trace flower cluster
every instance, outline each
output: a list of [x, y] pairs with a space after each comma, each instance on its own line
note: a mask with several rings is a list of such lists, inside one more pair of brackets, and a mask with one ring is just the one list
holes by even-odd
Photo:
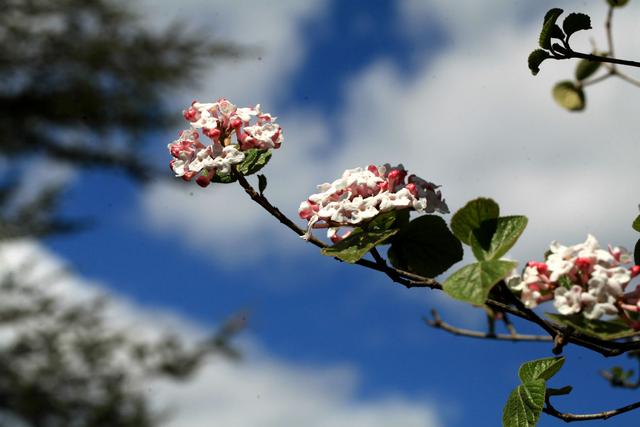
[[[226, 99], [222, 98], [213, 103], [193, 102], [191, 106], [183, 112], [184, 117], [190, 124], [190, 128], [180, 132], [178, 139], [167, 146], [174, 159], [170, 161], [170, 167], [177, 176], [189, 181], [195, 177], [198, 184], [206, 188], [216, 174], [229, 174], [233, 166], [242, 162], [245, 157], [244, 152], [250, 149], [266, 150], [279, 148], [283, 140], [282, 130], [275, 122], [276, 118], [267, 113], [261, 112], [259, 104], [252, 108], [238, 108]], [[200, 133], [211, 142], [207, 144], [200, 141]]]
[[559, 313], [565, 315], [581, 313], [588, 319], [598, 319], [605, 315], [617, 315], [623, 310], [640, 312], [640, 289], [625, 293], [630, 280], [640, 273], [640, 266], [627, 267], [633, 260], [625, 248], [608, 246], [608, 250], [601, 249], [596, 239], [590, 234], [585, 242], [572, 246], [564, 246], [554, 241], [550, 246], [545, 262], [532, 261], [528, 263], [522, 275], [509, 279], [509, 285], [513, 290], [521, 292], [521, 298], [527, 307], [534, 307], [542, 302], [552, 300]]
[[313, 194], [299, 206], [299, 217], [308, 221], [308, 230], [304, 237], [309, 239], [312, 228], [328, 228], [327, 235], [334, 243], [343, 239], [348, 233], [338, 235], [340, 227], [355, 227], [368, 222], [378, 214], [395, 210], [406, 209], [429, 213], [435, 212], [448, 213], [448, 208], [437, 186], [414, 175], [407, 176], [407, 172], [402, 165], [392, 167], [387, 164], [381, 166], [370, 165], [367, 169], [359, 168], [345, 170], [341, 178], [329, 183], [325, 183], [318, 186], [319, 193]]

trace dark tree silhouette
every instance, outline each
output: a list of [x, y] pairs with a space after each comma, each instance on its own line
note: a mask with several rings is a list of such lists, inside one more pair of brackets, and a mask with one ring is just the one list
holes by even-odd
[[24, 170], [26, 161], [38, 156], [65, 162], [81, 167], [107, 167], [123, 171], [136, 180], [146, 182], [157, 172], [138, 160], [136, 156], [148, 133], [163, 129], [177, 117], [165, 111], [163, 99], [167, 92], [196, 81], [197, 71], [213, 57], [236, 55], [239, 50], [228, 44], [211, 42], [196, 36], [194, 29], [176, 24], [162, 31], [153, 31], [144, 27], [137, 16], [122, 2], [115, 0], [0, 0], [0, 138], [0, 156], [6, 161], [0, 179], [4, 186], [0, 203], [0, 236], [11, 237], [68, 230], [70, 224], [53, 220], [40, 214], [30, 216], [27, 221], [21, 219], [29, 212], [51, 211], [61, 188], [50, 188], [42, 182], [42, 193], [20, 208], [12, 205], [11, 189], [17, 186], [24, 173], [38, 176], [40, 171]]

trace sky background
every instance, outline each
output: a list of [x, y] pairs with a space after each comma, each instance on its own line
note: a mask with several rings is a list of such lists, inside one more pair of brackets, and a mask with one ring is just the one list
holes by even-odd
[[[452, 212], [479, 195], [495, 198], [504, 214], [526, 214], [530, 225], [509, 256], [522, 262], [540, 258], [551, 240], [575, 245], [592, 232], [604, 245], [609, 242], [631, 248], [636, 237], [630, 229], [640, 198], [633, 184], [640, 179], [637, 108], [640, 90], [614, 79], [587, 89], [588, 108], [583, 114], [569, 114], [554, 104], [549, 93], [554, 82], [572, 77], [574, 63], [546, 62], [535, 79], [527, 69], [526, 57], [535, 47], [544, 11], [553, 6], [591, 14], [595, 30], [573, 36], [575, 46], [590, 51], [590, 37], [604, 49], [605, 1], [429, 1], [259, 1], [146, 0], [134, 3], [148, 26], [160, 28], [175, 20], [200, 31], [202, 38], [233, 42], [248, 48], [244, 57], [216, 62], [201, 72], [193, 88], [166, 96], [177, 115], [194, 99], [209, 102], [224, 96], [241, 107], [262, 103], [263, 109], [277, 116], [286, 140], [263, 172], [269, 178], [267, 197], [293, 219], [299, 205], [320, 183], [336, 179], [344, 169], [382, 163], [403, 163], [411, 172], [439, 184]], [[517, 367], [526, 360], [550, 356], [549, 345], [487, 342], [454, 337], [426, 327], [420, 318], [436, 307], [447, 321], [462, 326], [483, 328], [483, 311], [447, 300], [435, 291], [405, 289], [389, 282], [383, 275], [326, 259], [250, 201], [237, 185], [201, 187], [165, 178], [141, 188], [116, 173], [95, 171], [83, 173], [52, 167], [58, 179], [72, 180], [63, 208], [66, 215], [96, 219], [95, 227], [81, 233], [18, 244], [2, 253], [14, 263], [37, 255], [50, 269], [65, 265], [74, 271], [65, 288], [69, 293], [106, 292], [114, 296], [120, 318], [146, 331], [175, 326], [187, 337], [197, 337], [242, 308], [251, 312], [249, 327], [238, 340], [246, 358], [240, 365], [214, 359], [195, 382], [179, 386], [159, 384], [149, 390], [149, 397], [176, 410], [173, 427], [226, 426], [497, 426], [507, 395], [517, 383]], [[575, 412], [595, 412], [635, 401], [634, 393], [611, 389], [596, 372], [616, 363], [569, 346], [567, 364], [550, 385], [574, 385], [572, 396], [555, 400], [559, 409]], [[631, 58], [640, 48], [637, 28], [640, 5], [633, 2], [615, 16], [614, 33], [618, 55]], [[170, 158], [165, 148], [178, 130], [148, 135], [149, 143], [140, 155], [161, 171]], [[617, 426], [638, 425], [633, 412], [610, 423]], [[562, 425], [560, 421], [543, 416], [540, 426]]]

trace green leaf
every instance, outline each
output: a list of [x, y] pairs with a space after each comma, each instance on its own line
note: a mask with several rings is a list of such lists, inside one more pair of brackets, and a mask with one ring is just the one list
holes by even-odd
[[567, 395], [571, 393], [574, 387], [570, 386], [565, 386], [563, 387], [558, 389], [554, 388], [547, 388], [546, 393], [547, 396], [556, 396]]
[[546, 384], [544, 380], [540, 379], [522, 384], [515, 388], [510, 395], [504, 408], [502, 422], [503, 427], [533, 427], [537, 424], [545, 402], [545, 398]]
[[585, 97], [582, 88], [578, 87], [571, 81], [563, 81], [556, 84], [553, 89], [553, 97], [558, 104], [569, 111], [582, 111], [585, 107]]
[[517, 262], [513, 261], [495, 260], [482, 261], [468, 265], [455, 272], [444, 281], [443, 286], [443, 291], [453, 298], [473, 304], [480, 305], [486, 301], [490, 291], [499, 281], [503, 279], [517, 266]]
[[633, 336], [639, 332], [634, 330], [621, 320], [617, 319], [608, 321], [588, 319], [581, 314], [567, 315], [554, 314], [550, 313], [545, 313], [546, 316], [559, 324], [571, 327], [581, 333], [604, 340], [613, 340]]
[[575, 76], [577, 80], [581, 81], [586, 79], [596, 73], [602, 64], [598, 61], [593, 61], [582, 59], [577, 63], [575, 71]]
[[484, 245], [476, 238], [476, 234], [471, 233], [470, 243], [474, 254], [478, 260], [485, 260], [498, 259], [504, 255], [516, 242], [526, 227], [528, 221], [525, 216], [509, 216], [505, 217], [500, 217], [495, 220], [495, 231], [492, 236], [488, 245]]
[[636, 265], [640, 265], [640, 241], [639, 239], [636, 243], [634, 251], [634, 262]]
[[262, 195], [266, 189], [267, 185], [267, 180], [266, 176], [262, 174], [258, 174], [258, 187], [260, 195]]
[[622, 7], [626, 5], [629, 1], [630, 0], [607, 0], [608, 4], [613, 7]]
[[396, 210], [377, 215], [366, 225], [365, 230], [378, 231], [384, 231], [393, 228], [400, 229], [404, 226], [409, 223], [410, 213], [408, 209], [403, 209], [401, 210]]
[[638, 216], [634, 221], [632, 225], [633, 229], [636, 231], [640, 232], [640, 216]]
[[[486, 220], [496, 220], [499, 215], [499, 207], [497, 203], [491, 199], [487, 198], [478, 198], [468, 202], [465, 206], [457, 211], [453, 216], [451, 220], [451, 228], [455, 236], [465, 244], [470, 245], [471, 234], [476, 229], [476, 237], [478, 241], [484, 244], [488, 244], [492, 235], [491, 228], [491, 221]], [[484, 224], [484, 227], [480, 227]]]
[[554, 8], [549, 10], [546, 14], [544, 18], [543, 25], [539, 38], [539, 43], [540, 47], [547, 50], [551, 48], [551, 38], [561, 38], [562, 31], [558, 32], [560, 30], [556, 23], [557, 18], [562, 14], [563, 10], [558, 8]]
[[538, 74], [540, 70], [539, 68], [541, 63], [552, 56], [546, 51], [542, 49], [536, 49], [529, 54], [528, 61], [528, 66], [530, 70], [534, 76]]
[[334, 245], [330, 247], [323, 248], [320, 252], [324, 255], [338, 258], [349, 263], [355, 263], [368, 253], [372, 249], [386, 240], [398, 232], [400, 230], [396, 229], [373, 231], [365, 231], [359, 228], [355, 228], [350, 235]]
[[245, 158], [237, 167], [238, 171], [243, 175], [247, 176], [253, 174], [257, 172], [263, 167], [267, 164], [270, 159], [272, 154], [270, 150], [262, 150], [253, 148], [245, 151], [244, 150]]
[[581, 13], [571, 13], [564, 19], [563, 24], [563, 29], [568, 41], [572, 34], [578, 31], [591, 29], [591, 23], [590, 18], [588, 15]]
[[561, 368], [565, 362], [565, 358], [561, 356], [554, 357], [539, 359], [523, 363], [519, 369], [518, 375], [523, 383], [539, 379], [548, 380], [556, 374]]
[[226, 183], [232, 183], [236, 181], [236, 179], [233, 175], [229, 174], [222, 174], [216, 173], [211, 180], [211, 182], [228, 184]]
[[423, 215], [413, 220], [397, 235], [392, 240], [392, 244], [388, 252], [389, 260], [394, 267], [427, 277], [434, 277], [442, 273], [454, 264], [462, 259], [463, 255], [462, 243], [451, 233], [442, 217], [434, 215]]

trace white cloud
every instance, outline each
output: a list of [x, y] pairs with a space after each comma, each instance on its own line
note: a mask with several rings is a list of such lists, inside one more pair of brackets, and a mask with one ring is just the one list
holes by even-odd
[[[345, 87], [346, 97], [341, 123], [323, 124], [312, 111], [282, 118], [287, 139], [265, 171], [270, 179], [268, 193], [284, 211], [293, 216], [301, 198], [312, 191], [315, 184], [335, 178], [343, 169], [378, 162], [402, 162], [412, 171], [443, 186], [442, 190], [453, 211], [475, 196], [490, 196], [499, 201], [505, 214], [527, 214], [531, 224], [511, 256], [522, 259], [540, 256], [549, 242], [555, 238], [568, 243], [583, 241], [588, 232], [594, 233], [602, 240], [631, 246], [625, 225], [635, 216], [638, 197], [631, 184], [640, 178], [636, 160], [638, 131], [634, 105], [640, 92], [618, 80], [587, 88], [588, 110], [580, 114], [568, 114], [554, 104], [549, 93], [554, 82], [572, 77], [574, 63], [545, 62], [538, 77], [531, 76], [526, 66], [527, 53], [535, 47], [544, 5], [536, 7], [537, 13], [525, 18], [531, 3], [491, 2], [492, 8], [470, 0], [465, 2], [401, 2], [399, 28], [424, 27], [434, 15], [445, 26], [455, 43], [408, 75], [389, 60], [381, 59], [353, 77]], [[208, 193], [189, 199], [184, 186], [169, 193], [167, 189], [148, 194], [145, 200], [156, 224], [175, 225], [181, 209], [187, 216], [184, 227], [193, 225], [192, 241], [199, 245], [217, 235], [220, 240], [247, 247], [243, 236], [269, 236], [249, 245], [254, 254], [266, 254], [286, 232], [259, 208], [237, 200], [243, 196], [238, 188], [201, 191], [193, 186], [193, 193]], [[605, 5], [584, 5], [579, 2], [563, 5], [567, 9], [592, 14], [595, 30], [574, 36], [576, 45], [589, 49], [589, 38], [594, 36], [600, 47], [604, 45], [601, 28]], [[207, 226], [196, 220], [202, 213], [224, 208], [231, 221]], [[631, 7], [628, 13], [616, 15], [614, 34], [631, 34], [634, 25]], [[637, 52], [637, 43], [620, 38], [618, 52]], [[279, 252], [300, 246], [293, 238], [276, 247]], [[281, 81], [266, 74], [264, 82], [272, 84]], [[276, 51], [281, 51], [278, 37], [270, 45]], [[238, 229], [246, 233], [231, 237]], [[247, 71], [237, 67], [238, 76]], [[158, 198], [165, 208], [158, 210]], [[412, 33], [418, 43], [420, 33]]]
[[[484, 19], [473, 19], [464, 12], [467, 20], [451, 27], [465, 26], [469, 39], [458, 39], [455, 48], [444, 52], [409, 79], [390, 62], [380, 61], [352, 79], [348, 86], [349, 100], [345, 109], [350, 112], [345, 140], [349, 142], [340, 157], [343, 166], [362, 163], [363, 153], [375, 161], [403, 161], [408, 168], [443, 185], [443, 193], [454, 210], [467, 200], [481, 195], [493, 197], [501, 203], [504, 213], [529, 215], [530, 225], [514, 254], [518, 257], [541, 256], [549, 240], [558, 239], [568, 243], [582, 241], [590, 230], [603, 239], [630, 245], [626, 226], [635, 215], [638, 195], [631, 186], [640, 176], [636, 161], [638, 129], [634, 106], [640, 91], [615, 80], [587, 90], [588, 110], [581, 114], [568, 114], [554, 104], [549, 93], [554, 82], [571, 77], [573, 64], [552, 62], [544, 63], [539, 77], [532, 77], [526, 67], [526, 56], [535, 46], [538, 21], [520, 27], [502, 22], [486, 31]], [[619, 20], [618, 34], [631, 34], [632, 23]], [[599, 16], [595, 6], [590, 14]], [[576, 42], [586, 44], [586, 36]], [[465, 9], [456, 3], [455, 11]], [[443, 6], [438, 11], [455, 9]], [[380, 145], [370, 141], [386, 141]]]
[[[168, 408], [172, 415], [168, 427], [207, 427], [212, 425], [269, 427], [305, 426], [312, 427], [380, 427], [392, 425], [400, 427], [436, 427], [442, 425], [432, 400], [390, 395], [374, 399], [360, 399], [356, 397], [359, 379], [353, 366], [311, 367], [297, 366], [272, 356], [252, 339], [239, 340], [245, 361], [235, 363], [219, 358], [212, 358], [198, 373], [192, 381], [181, 383], [161, 381], [145, 385], [147, 396], [158, 408]], [[21, 274], [20, 279], [46, 286], [48, 291], [64, 300], [81, 301], [106, 292], [101, 286], [87, 281], [71, 273], [61, 274], [66, 268], [63, 262], [41, 246], [28, 241], [4, 243], [0, 248], [0, 275], [13, 271]], [[140, 338], [158, 336], [168, 330], [176, 331], [187, 341], [200, 339], [207, 333], [201, 327], [167, 312], [143, 308], [116, 295], [111, 294], [112, 301], [108, 317], [110, 326], [123, 328]], [[26, 265], [31, 268], [22, 269]]]
[[296, 67], [307, 53], [302, 43], [302, 32], [305, 19], [320, 19], [327, 8], [327, 0], [302, 1], [284, 0], [273, 2], [259, 2], [248, 0], [229, 1], [221, 0], [204, 1], [200, 0], [173, 1], [161, 0], [142, 0], [140, 10], [150, 24], [160, 27], [179, 19], [188, 29], [199, 31], [203, 40], [223, 42], [229, 41], [248, 50], [237, 59], [216, 61], [212, 69], [203, 70], [200, 89], [190, 94], [181, 92], [182, 104], [196, 98], [207, 103], [223, 96], [241, 105], [252, 105], [261, 101], [268, 110], [277, 101]]

